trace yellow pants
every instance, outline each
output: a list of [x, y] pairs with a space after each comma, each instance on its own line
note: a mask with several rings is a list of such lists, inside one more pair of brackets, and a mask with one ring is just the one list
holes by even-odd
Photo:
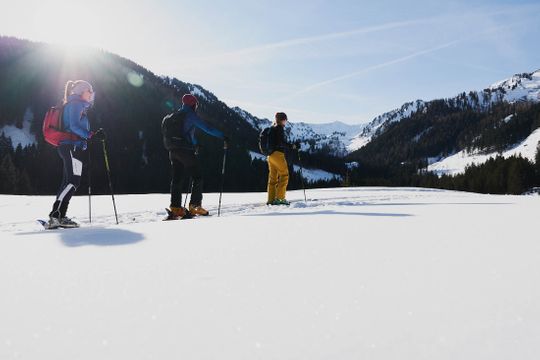
[[288, 166], [283, 152], [275, 151], [268, 157], [269, 176], [268, 177], [268, 185], [267, 189], [268, 193], [268, 201], [269, 203], [277, 199], [285, 199], [286, 191], [287, 186], [289, 177]]

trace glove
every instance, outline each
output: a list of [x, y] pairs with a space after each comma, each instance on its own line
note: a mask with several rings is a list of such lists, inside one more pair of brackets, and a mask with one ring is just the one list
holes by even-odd
[[224, 142], [224, 148], [228, 148], [230, 141], [229, 137], [228, 136], [224, 136], [223, 140]]

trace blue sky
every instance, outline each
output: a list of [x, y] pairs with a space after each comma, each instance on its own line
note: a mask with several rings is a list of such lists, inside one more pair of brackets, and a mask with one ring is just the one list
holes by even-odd
[[[57, 43], [86, 45], [105, 49], [134, 60], [154, 72], [202, 85], [231, 106], [237, 105], [260, 117], [271, 117], [277, 111], [288, 112], [290, 120], [318, 123], [338, 120], [349, 123], [363, 123], [408, 101], [456, 96], [459, 92], [484, 88], [515, 73], [530, 72], [540, 68], [540, 1], [371, 1], [247, 1], [129, 1], [95, 0], [91, 2], [24, 0], [9, 2], [1, 0], [0, 34]], [[44, 26], [49, 16], [71, 19], [64, 24]]]

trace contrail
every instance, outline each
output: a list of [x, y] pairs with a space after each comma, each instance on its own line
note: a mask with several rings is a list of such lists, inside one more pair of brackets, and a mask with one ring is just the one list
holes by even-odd
[[254, 47], [239, 50], [224, 54], [222, 55], [237, 54], [241, 54], [288, 47], [313, 43], [321, 41], [347, 37], [356, 35], [365, 34], [381, 31], [404, 27], [433, 21], [431, 17], [430, 19], [425, 19], [397, 22], [393, 22], [375, 26], [366, 27], [348, 31], [332, 33], [314, 36], [298, 38], [294, 39], [277, 42]]
[[[240, 57], [244, 57], [265, 51], [286, 48], [295, 46], [315, 43], [323, 41], [337, 39], [395, 29], [422, 24], [435, 23], [442, 21], [449, 20], [453, 17], [445, 14], [440, 16], [436, 16], [405, 21], [390, 22], [384, 24], [364, 27], [346, 31], [297, 38], [240, 49], [208, 56], [204, 56], [196, 58], [189, 59], [190, 62], [198, 64], [206, 62], [217, 63], [222, 63], [228, 59], [236, 61]], [[505, 9], [488, 12], [484, 12], [483, 15], [488, 16], [506, 14], [512, 11]], [[460, 17], [464, 18], [475, 15], [474, 11], [469, 13], [461, 14]]]
[[320, 42], [323, 41], [349, 37], [351, 36], [371, 33], [399, 28], [425, 23], [434, 22], [435, 18], [428, 18], [424, 19], [412, 20], [408, 21], [394, 22], [373, 26], [365, 27], [347, 31], [298, 38], [271, 43], [218, 54], [207, 57], [198, 58], [197, 61], [213, 61], [211, 62], [221, 61], [228, 58], [236, 58], [239, 56], [245, 56], [265, 51]]
[[286, 99], [297, 96], [329, 84], [333, 83], [358, 76], [364, 74], [368, 73], [372, 71], [390, 66], [399, 63], [430, 53], [446, 48], [450, 47], [457, 44], [461, 42], [460, 40], [456, 40], [434, 47], [416, 52], [409, 55], [405, 56], [389, 61], [379, 64], [368, 67], [358, 71], [313, 84], [299, 91], [288, 96]]
[[[383, 68], [415, 58], [424, 55], [438, 51], [442, 49], [450, 47], [465, 41], [465, 39], [459, 39], [438, 46], [415, 52], [411, 54], [389, 61], [368, 67], [358, 71], [313, 84], [284, 98], [277, 100], [279, 101], [283, 101], [297, 96], [329, 84], [351, 78], [368, 73], [375, 70]], [[506, 29], [512, 28], [515, 24], [508, 24], [487, 29], [479, 33], [469, 37], [468, 40], [480, 37], [487, 34]]]

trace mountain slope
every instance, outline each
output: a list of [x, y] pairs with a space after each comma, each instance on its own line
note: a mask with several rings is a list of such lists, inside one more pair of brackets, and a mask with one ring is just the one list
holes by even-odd
[[540, 143], [540, 129], [536, 129], [524, 140], [520, 143], [507, 149], [506, 151], [486, 153], [476, 151], [470, 152], [463, 150], [459, 152], [428, 165], [427, 170], [440, 175], [444, 174], [449, 175], [463, 174], [467, 167], [473, 165], [479, 165], [484, 163], [493, 158], [500, 156], [507, 158], [514, 156], [520, 156], [533, 162], [535, 162]]
[[[502, 102], [512, 103], [525, 101], [534, 102], [540, 102], [540, 70], [530, 73], [518, 74], [508, 79], [500, 81], [490, 86], [482, 91], [472, 91], [467, 94], [463, 93], [454, 98], [444, 100], [449, 106], [462, 108], [464, 110], [471, 108], [477, 111], [482, 112], [486, 111], [492, 106]], [[366, 125], [362, 133], [354, 138], [349, 148], [352, 152], [366, 145], [375, 137], [381, 134], [392, 124], [410, 118], [414, 113], [426, 111], [432, 105], [433, 101], [427, 102], [419, 100], [405, 104], [400, 108], [386, 113], [379, 116]], [[437, 102], [440, 100], [433, 100]]]
[[[454, 98], [434, 100], [427, 102], [420, 101], [406, 104], [399, 110], [382, 115], [367, 126], [358, 141], [363, 141], [364, 146], [350, 155], [351, 159], [371, 166], [396, 167], [406, 164], [417, 170], [456, 154], [495, 154], [509, 150], [525, 140], [540, 124], [540, 70], [529, 74], [516, 75], [510, 79], [499, 82], [480, 92], [463, 93]], [[536, 149], [535, 144], [530, 145]]]

